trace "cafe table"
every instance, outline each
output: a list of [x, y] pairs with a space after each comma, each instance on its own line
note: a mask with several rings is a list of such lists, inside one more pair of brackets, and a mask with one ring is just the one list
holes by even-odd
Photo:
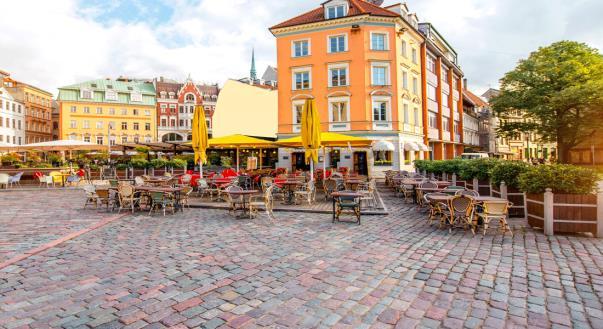
[[346, 181], [345, 179], [345, 184], [348, 185], [350, 190], [352, 190], [356, 191], [359, 185], [366, 182], [360, 179], [347, 179]]
[[174, 210], [183, 212], [183, 207], [181, 201], [181, 193], [185, 187], [169, 187], [147, 186], [134, 186], [135, 190], [141, 192], [146, 192], [150, 193], [155, 192], [160, 192], [166, 194], [172, 194], [174, 197]]
[[298, 186], [300, 186], [304, 184], [304, 183], [298, 180], [287, 180], [285, 181], [279, 182], [280, 185], [285, 187], [286, 196], [286, 200], [282, 203], [286, 205], [290, 205], [294, 204], [294, 193]]
[[[257, 194], [261, 191], [257, 190], [241, 190], [239, 191], [231, 191], [225, 192], [230, 195], [232, 199], [237, 199], [235, 198], [241, 197], [242, 202], [242, 214], [236, 217], [239, 218], [244, 218], [246, 214], [250, 220], [252, 218], [251, 213], [249, 210], [249, 203], [252, 196]], [[236, 207], [235, 210], [236, 212]]]

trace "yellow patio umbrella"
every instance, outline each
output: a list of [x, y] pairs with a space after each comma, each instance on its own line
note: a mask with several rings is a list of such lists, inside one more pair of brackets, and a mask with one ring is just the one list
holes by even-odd
[[196, 106], [195, 109], [192, 125], [192, 146], [194, 151], [195, 159], [195, 163], [199, 163], [200, 167], [200, 176], [203, 177], [203, 173], [202, 168], [203, 164], [207, 163], [207, 159], [206, 150], [208, 146], [208, 137], [206, 121], [204, 112], [204, 108], [201, 106]]
[[302, 145], [305, 150], [305, 158], [306, 162], [310, 162], [311, 179], [313, 180], [314, 163], [318, 163], [318, 151], [321, 146], [321, 131], [319, 115], [314, 99], [307, 99], [303, 107], [302, 113], [301, 132]]

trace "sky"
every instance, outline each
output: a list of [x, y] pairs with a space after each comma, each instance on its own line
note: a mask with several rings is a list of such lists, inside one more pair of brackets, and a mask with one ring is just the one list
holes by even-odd
[[[59, 87], [97, 78], [115, 78], [122, 75], [141, 78], [166, 77], [183, 81], [189, 74], [197, 82], [222, 84], [228, 79], [249, 76], [251, 49], [255, 48], [258, 73], [262, 73], [267, 65], [276, 65], [275, 39], [267, 29], [273, 25], [319, 6], [322, 0], [24, 0], [15, 1], [0, 0], [3, 14], [0, 24], [0, 70], [9, 71], [14, 78], [43, 88], [56, 94]], [[498, 88], [498, 80], [533, 50], [559, 40], [575, 40], [603, 50], [603, 0], [407, 0], [410, 10], [417, 13], [421, 22], [431, 22], [459, 54], [459, 63], [468, 81], [469, 88], [479, 94], [491, 87]], [[399, 2], [390, 0], [386, 4]]]

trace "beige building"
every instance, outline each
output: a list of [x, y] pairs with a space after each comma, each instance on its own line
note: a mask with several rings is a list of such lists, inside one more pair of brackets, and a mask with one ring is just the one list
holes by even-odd
[[278, 93], [276, 89], [270, 86], [245, 83], [235, 80], [227, 80], [219, 94], [213, 120], [213, 137], [220, 137], [235, 134], [240, 134], [261, 137], [275, 138], [277, 134], [278, 124]]

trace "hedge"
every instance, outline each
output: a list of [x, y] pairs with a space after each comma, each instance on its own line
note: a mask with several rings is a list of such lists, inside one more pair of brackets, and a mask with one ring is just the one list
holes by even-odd
[[594, 170], [586, 168], [570, 165], [564, 165], [557, 164], [553, 165], [542, 165], [530, 167], [523, 173], [519, 175], [518, 180], [519, 188], [524, 192], [537, 194], [544, 193], [547, 188], [551, 188], [553, 193], [568, 194], [589, 194], [594, 192], [598, 178], [597, 174]]
[[519, 188], [519, 184], [518, 179], [519, 175], [523, 173], [529, 169], [529, 165], [527, 163], [520, 161], [498, 161], [495, 166], [491, 169], [490, 173], [490, 177], [493, 183], [498, 186], [504, 181], [507, 186], [515, 188]]

